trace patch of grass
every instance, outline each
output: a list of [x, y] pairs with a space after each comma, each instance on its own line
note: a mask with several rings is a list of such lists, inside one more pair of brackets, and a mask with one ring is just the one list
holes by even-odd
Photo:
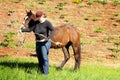
[[88, 5], [92, 5], [93, 3], [93, 1], [90, 1], [86, 4]]
[[120, 52], [120, 48], [109, 48], [107, 49], [112, 51], [112, 54], [108, 55], [114, 59], [116, 59], [120, 57], [120, 54], [117, 54]]
[[52, 14], [55, 13], [55, 10], [52, 9], [48, 9], [48, 12]]
[[44, 75], [40, 73], [37, 72], [37, 67], [38, 63], [35, 61], [31, 59], [14, 59], [0, 58], [0, 74], [3, 74], [1, 75], [0, 76], [0, 80], [120, 80], [120, 76], [119, 78], [120, 72], [120, 68], [116, 68], [101, 66], [100, 65], [88, 64], [81, 65], [81, 67], [77, 72], [73, 72], [72, 69], [71, 69], [67, 67], [65, 68], [61, 71], [57, 71], [55, 66], [50, 66], [49, 70], [49, 74], [48, 75]]
[[113, 3], [114, 1], [114, 6], [116, 6], [120, 4], [120, 0], [114, 0]]
[[35, 7], [35, 4], [29, 4], [30, 7]]
[[3, 42], [0, 44], [0, 46], [9, 47], [15, 47], [13, 35], [15, 35], [15, 33], [10, 31], [5, 33]]
[[93, 1], [91, 0], [87, 2], [87, 5], [92, 5], [93, 3]]
[[107, 0], [97, 0], [99, 4], [100, 3], [104, 5], [107, 4]]
[[108, 3], [110, 1], [114, 2], [114, 6], [116, 6], [120, 4], [120, 0], [89, 0], [88, 5], [91, 5], [95, 2], [97, 2], [104, 5]]
[[115, 13], [114, 16], [117, 16], [115, 17], [119, 16], [119, 13]]
[[65, 2], [60, 2], [60, 4], [59, 2], [55, 8], [60, 9], [58, 10], [63, 10], [65, 4], [68, 4]]
[[96, 40], [94, 39], [83, 39], [85, 38], [81, 39], [81, 44], [95, 44], [96, 42]]
[[97, 19], [99, 18], [93, 18], [92, 21], [94, 21], [94, 22], [99, 20]]
[[108, 36], [102, 40], [104, 41], [102, 42], [108, 42], [109, 43], [115, 39], [113, 36]]
[[68, 22], [70, 21], [66, 19], [65, 21], [64, 19], [64, 22]]
[[18, 23], [18, 20], [11, 19], [10, 21], [12, 25], [13, 24]]
[[[97, 2], [104, 5], [108, 3], [110, 1], [108, 0], [89, 0], [87, 4], [90, 5], [91, 5], [95, 2]], [[115, 6], [116, 6], [120, 4], [120, 0], [112, 0], [112, 3], [113, 1]]]
[[84, 20], [90, 20], [88, 19], [92, 16], [88, 15], [85, 15], [84, 18]]
[[3, 0], [0, 0], [1, 3]]
[[59, 18], [62, 19], [63, 19], [68, 15], [66, 14], [61, 14]]
[[42, 2], [46, 2], [46, 0], [36, 0]]
[[87, 6], [81, 4], [77, 7], [79, 8], [83, 8]]
[[18, 3], [22, 0], [9, 0], [11, 2]]
[[104, 5], [105, 4], [107, 4], [107, 1], [105, 0], [89, 0], [87, 4], [90, 5], [91, 5], [95, 2], [96, 2], [100, 3]]
[[10, 10], [7, 12], [12, 13], [16, 12], [14, 11], [16, 10]]
[[118, 47], [120, 45], [120, 41], [115, 41], [114, 44], [115, 45]]
[[32, 9], [34, 9], [38, 7], [42, 7], [40, 6], [35, 6], [37, 5], [41, 5], [37, 3], [40, 3], [37, 1], [28, 0], [25, 2], [28, 2], [24, 5], [31, 10]]
[[119, 18], [115, 21], [118, 22], [120, 23], [120, 18]]
[[120, 48], [109, 48], [107, 49], [113, 51], [111, 52], [116, 52], [116, 53], [120, 52]]
[[29, 49], [30, 48], [35, 49], [35, 43], [25, 43], [24, 48]]
[[116, 54], [120, 52], [120, 47], [119, 49], [120, 41], [115, 41], [114, 44], [116, 47], [112, 48], [108, 48], [108, 50], [111, 50], [113, 52], [112, 57], [116, 58], [119, 57], [119, 54]]
[[84, 0], [72, 0], [72, 2], [78, 4], [82, 2]]
[[94, 32], [99, 33], [100, 33], [104, 32], [104, 28], [100, 27], [98, 29], [97, 27], [94, 31]]

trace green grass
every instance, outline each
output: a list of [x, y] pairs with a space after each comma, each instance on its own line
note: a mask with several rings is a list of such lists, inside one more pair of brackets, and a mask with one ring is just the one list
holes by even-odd
[[96, 44], [97, 40], [95, 39], [93, 39], [81, 38], [81, 44]]
[[91, 5], [95, 2], [97, 2], [104, 5], [110, 2], [110, 1], [114, 2], [114, 4], [115, 6], [120, 4], [120, 0], [89, 0], [88, 3], [88, 5]]
[[19, 0], [9, 0], [10, 2], [19, 3], [21, 1]]
[[1, 3], [3, 0], [0, 0]]
[[27, 49], [35, 49], [35, 43], [31, 42], [30, 44], [30, 42], [26, 42], [24, 48]]
[[62, 71], [57, 71], [55, 66], [54, 65], [50, 65], [49, 75], [46, 76], [42, 74], [38, 73], [37, 72], [37, 62], [36, 60], [28, 59], [14, 59], [4, 58], [0, 58], [0, 80], [120, 80], [120, 68], [104, 67], [105, 66], [89, 65], [90, 64], [85, 65], [85, 64], [80, 66], [82, 67], [76, 72], [73, 72], [71, 68], [69, 68], [65, 67]]
[[100, 27], [98, 29], [97, 27], [94, 31], [94, 32], [99, 33], [100, 33], [104, 32], [104, 28]]

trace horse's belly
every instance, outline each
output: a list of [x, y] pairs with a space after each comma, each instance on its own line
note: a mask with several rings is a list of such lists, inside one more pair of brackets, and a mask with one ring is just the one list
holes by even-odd
[[64, 47], [64, 45], [56, 45], [52, 43], [51, 45], [51, 49], [52, 48], [56, 49]]

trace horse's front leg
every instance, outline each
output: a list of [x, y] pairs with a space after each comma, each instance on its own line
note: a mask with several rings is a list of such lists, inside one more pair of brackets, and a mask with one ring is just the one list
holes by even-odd
[[62, 50], [64, 54], [64, 59], [61, 64], [58, 68], [60, 70], [62, 70], [63, 67], [68, 60], [69, 60], [70, 56], [68, 48], [64, 47], [63, 46]]

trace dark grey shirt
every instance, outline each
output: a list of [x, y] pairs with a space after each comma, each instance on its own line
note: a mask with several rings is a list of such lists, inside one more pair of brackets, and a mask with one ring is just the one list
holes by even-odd
[[37, 34], [41, 34], [45, 36], [49, 39], [54, 35], [55, 30], [52, 24], [47, 20], [44, 21], [46, 22], [40, 23], [41, 22], [36, 22], [37, 24], [31, 27], [31, 25], [29, 25], [30, 27], [23, 29], [21, 29], [23, 33], [24, 32], [29, 32], [33, 31], [35, 33], [36, 39], [37, 40], [41, 40], [45, 38], [45, 37], [39, 35]]

